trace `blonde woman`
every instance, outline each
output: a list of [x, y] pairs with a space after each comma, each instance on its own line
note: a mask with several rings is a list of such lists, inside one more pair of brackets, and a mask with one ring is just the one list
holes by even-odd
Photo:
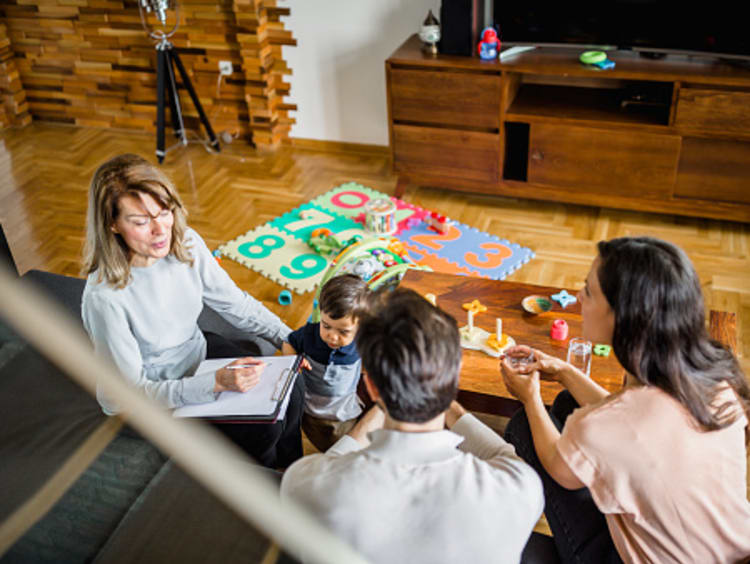
[[[200, 236], [186, 225], [186, 211], [173, 184], [158, 168], [138, 155], [124, 154], [102, 164], [93, 176], [89, 193], [84, 269], [87, 278], [82, 305], [83, 322], [97, 353], [112, 360], [128, 382], [168, 408], [214, 400], [217, 393], [227, 390], [245, 392], [258, 382], [263, 366], [235, 344], [216, 335], [202, 332], [196, 323], [205, 303], [232, 325], [253, 337], [260, 337], [280, 348], [291, 329], [259, 302], [238, 288], [216, 261]], [[303, 454], [299, 427], [303, 397], [302, 383], [297, 382], [285, 420], [274, 424], [216, 425], [262, 464], [271, 467], [285, 467]], [[196, 368], [205, 358], [242, 357], [231, 364], [250, 365], [244, 368], [233, 368], [230, 364], [214, 373], [195, 375]], [[106, 414], [118, 413], [117, 400], [98, 392], [97, 398]]]

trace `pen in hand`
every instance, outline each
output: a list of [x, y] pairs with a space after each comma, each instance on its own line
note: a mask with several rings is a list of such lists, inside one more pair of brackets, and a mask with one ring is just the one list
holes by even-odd
[[244, 364], [230, 365], [225, 367], [226, 369], [231, 370], [236, 370], [245, 368], [249, 368], [257, 366], [265, 366], [265, 363], [261, 362], [260, 363], [254, 364]]

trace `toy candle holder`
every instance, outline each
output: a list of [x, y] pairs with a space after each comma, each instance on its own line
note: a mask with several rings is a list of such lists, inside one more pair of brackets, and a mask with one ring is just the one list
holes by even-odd
[[366, 221], [365, 225], [366, 229], [369, 233], [377, 236], [392, 235], [396, 230], [396, 223], [395, 218], [396, 206], [391, 200], [384, 198], [379, 198], [370, 201], [365, 204], [365, 215]]

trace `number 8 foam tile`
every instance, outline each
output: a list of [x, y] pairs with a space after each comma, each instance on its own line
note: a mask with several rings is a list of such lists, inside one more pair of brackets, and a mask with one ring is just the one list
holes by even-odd
[[386, 194], [382, 193], [354, 182], [348, 182], [337, 187], [324, 194], [317, 197], [310, 202], [315, 205], [327, 210], [349, 218], [353, 218], [364, 212], [364, 207], [367, 202], [372, 199], [385, 198], [391, 198]]
[[313, 290], [319, 283], [328, 267], [330, 260], [315, 253], [302, 241], [266, 223], [219, 247], [221, 253], [269, 278], [299, 294]]
[[365, 235], [362, 225], [349, 218], [327, 210], [311, 203], [307, 203], [271, 221], [268, 225], [281, 230], [304, 242], [308, 241], [313, 231], [318, 228], [327, 228], [334, 234], [346, 239], [350, 238], [356, 234]]

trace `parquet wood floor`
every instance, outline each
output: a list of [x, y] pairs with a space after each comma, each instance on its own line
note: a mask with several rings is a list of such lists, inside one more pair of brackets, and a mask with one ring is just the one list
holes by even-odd
[[[536, 250], [536, 258], [511, 276], [512, 281], [581, 288], [599, 240], [626, 235], [651, 235], [667, 239], [684, 248], [697, 268], [709, 307], [737, 313], [738, 347], [745, 373], [750, 375], [750, 225], [601, 208], [570, 205], [509, 198], [469, 195], [409, 186], [403, 199]], [[78, 276], [84, 229], [87, 187], [95, 168], [106, 159], [123, 152], [136, 152], [154, 162], [155, 139], [150, 135], [114, 130], [79, 128], [36, 123], [21, 129], [8, 129], [0, 133], [0, 217], [21, 273], [33, 268]], [[303, 203], [341, 183], [355, 181], [386, 193], [393, 193], [397, 178], [391, 173], [388, 155], [384, 150], [339, 151], [340, 145], [332, 144], [324, 151], [286, 145], [275, 152], [261, 153], [243, 144], [226, 145], [220, 154], [209, 154], [201, 144], [193, 144], [170, 151], [163, 166], [180, 190], [190, 215], [189, 220], [212, 248]], [[313, 295], [295, 296], [292, 306], [280, 306], [277, 301], [280, 286], [226, 258], [222, 263], [233, 279], [296, 328], [308, 317]]]

